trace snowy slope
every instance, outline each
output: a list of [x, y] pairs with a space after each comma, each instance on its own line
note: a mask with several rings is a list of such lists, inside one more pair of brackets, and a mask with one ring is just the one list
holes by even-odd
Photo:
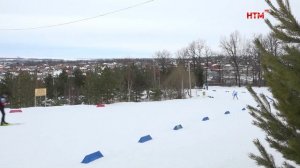
[[[201, 91], [194, 91], [194, 97], [190, 99], [155, 102], [131, 103], [119, 103], [108, 105], [103, 108], [87, 105], [48, 107], [24, 108], [22, 113], [7, 113], [7, 121], [11, 123], [20, 123], [12, 126], [0, 127], [0, 168], [92, 168], [96, 167], [109, 168], [219, 168], [227, 167], [232, 168], [249, 168], [256, 167], [255, 162], [247, 157], [250, 152], [258, 153], [252, 142], [253, 138], [259, 138], [263, 141], [264, 133], [251, 124], [252, 119], [247, 110], [242, 110], [247, 104], [256, 105], [250, 94], [243, 88], [210, 87], [210, 91], [205, 93], [215, 98], [203, 97]], [[100, 150], [104, 157], [88, 164], [82, 164], [81, 162], [85, 155], [95, 152]], [[152, 136], [153, 140], [142, 144], [137, 142], [140, 137], [148, 134]], [[239, 100], [232, 100], [232, 94], [233, 88], [239, 92]], [[178, 124], [182, 124], [183, 129], [174, 131], [173, 127]], [[257, 88], [258, 92], [268, 93], [267, 88]], [[209, 121], [201, 121], [204, 116], [210, 117]], [[226, 110], [232, 112], [228, 115], [223, 115]]]

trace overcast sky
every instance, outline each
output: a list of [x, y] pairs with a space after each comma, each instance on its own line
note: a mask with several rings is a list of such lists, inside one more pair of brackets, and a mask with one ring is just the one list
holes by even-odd
[[[0, 57], [50, 58], [77, 59], [104, 58], [151, 58], [155, 52], [164, 49], [174, 53], [178, 50], [187, 46], [190, 42], [200, 39], [205, 40], [208, 46], [217, 52], [219, 49], [219, 42], [222, 37], [228, 37], [229, 34], [237, 30], [244, 38], [249, 38], [256, 34], [265, 34], [270, 31], [263, 20], [250, 20], [246, 19], [246, 12], [262, 12], [268, 8], [264, 0], [155, 0], [146, 4], [133, 8], [101, 17], [82, 22], [49, 28], [28, 30], [16, 30], [12, 31], [4, 30], [0, 30]], [[147, 0], [34, 0], [0, 0], [0, 29], [10, 28], [14, 29], [52, 25], [95, 16], [141, 3]], [[300, 0], [290, 0], [293, 11], [296, 18], [300, 19], [300, 11], [295, 9], [300, 7]], [[266, 14], [265, 17], [272, 18]]]

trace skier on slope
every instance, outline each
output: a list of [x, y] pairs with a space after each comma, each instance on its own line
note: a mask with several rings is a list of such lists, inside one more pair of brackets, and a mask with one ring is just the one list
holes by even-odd
[[8, 124], [5, 120], [5, 111], [4, 110], [6, 103], [7, 99], [6, 101], [7, 95], [6, 94], [2, 94], [2, 96], [0, 96], [0, 109], [2, 116], [1, 121], [1, 125], [7, 125]]
[[238, 92], [234, 90], [232, 94], [233, 96], [233, 100], [236, 98], [238, 101], [238, 95], [237, 97]]

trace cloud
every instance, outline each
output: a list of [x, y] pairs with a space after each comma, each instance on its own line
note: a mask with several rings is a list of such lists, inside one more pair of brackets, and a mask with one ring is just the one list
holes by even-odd
[[[136, 56], [143, 55], [143, 57], [152, 56], [154, 52], [164, 49], [174, 52], [186, 46], [192, 41], [198, 39], [202, 39], [206, 41], [209, 46], [215, 50], [218, 50], [219, 41], [221, 36], [227, 36], [232, 32], [236, 30], [247, 37], [252, 37], [253, 34], [266, 34], [269, 30], [263, 20], [246, 20], [246, 12], [251, 11], [263, 11], [267, 6], [264, 1], [222, 0], [224, 1], [212, 0], [208, 1], [200, 0], [156, 0], [148, 4], [95, 19], [63, 26], [44, 29], [21, 31], [0, 31], [0, 55], [10, 55], [44, 57], [46, 56], [51, 58], [60, 57], [72, 58], [84, 56], [88, 58], [93, 57], [98, 57], [102, 55], [108, 55], [111, 57], [119, 57], [123, 55], [132, 55]], [[50, 1], [42, 0], [37, 1], [29, 0], [24, 1], [16, 0], [11, 0], [0, 3], [0, 28], [22, 28], [56, 24], [80, 19], [97, 15], [125, 7], [142, 2], [137, 0], [88, 0], [84, 1], [78, 0], [66, 0], [62, 1], [54, 0]], [[294, 0], [290, 3], [299, 6], [299, 2]]]

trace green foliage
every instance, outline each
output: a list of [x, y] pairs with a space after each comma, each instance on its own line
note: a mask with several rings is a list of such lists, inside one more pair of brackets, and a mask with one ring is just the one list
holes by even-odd
[[14, 80], [13, 75], [11, 73], [7, 72], [6, 74], [5, 72], [4, 79], [3, 78], [0, 84], [0, 88], [1, 94], [3, 93], [7, 93], [9, 96], [12, 95], [13, 90], [13, 86]]
[[[163, 90], [164, 98], [165, 98], [174, 99], [172, 98], [180, 99], [185, 98], [184, 89], [189, 89], [189, 75], [188, 71], [186, 71], [184, 66], [183, 65], [179, 65], [176, 67], [172, 68], [172, 69], [169, 76], [168, 74], [168, 78], [166, 78], [163, 84]], [[192, 73], [191, 74], [191, 83], [194, 83], [194, 79], [195, 79]]]
[[105, 103], [110, 103], [114, 102], [114, 98], [116, 93], [114, 92], [116, 91], [117, 79], [115, 78], [114, 71], [111, 69], [107, 67], [102, 71], [100, 78], [100, 92], [102, 99]]
[[151, 90], [151, 95], [150, 93], [151, 99], [151, 100], [158, 101], [160, 101], [161, 100], [162, 92], [159, 88], [155, 88]]
[[115, 97], [114, 99], [118, 101], [126, 101], [127, 99], [127, 94], [126, 83], [124, 78], [126, 70], [123, 70], [126, 68], [122, 67], [115, 67], [113, 73], [114, 71], [115, 88], [114, 87], [115, 93]]
[[18, 88], [17, 89], [17, 94], [14, 95], [18, 95], [17, 100], [17, 106], [22, 107], [29, 107], [34, 105], [34, 93], [35, 85], [32, 85], [35, 81], [31, 75], [27, 72], [23, 72], [21, 71], [17, 78]]
[[[78, 68], [74, 69], [71, 75], [70, 70], [64, 69], [60, 75], [54, 77], [50, 74], [43, 79], [38, 79], [37, 74], [37, 70], [34, 75], [30, 75], [29, 72], [20, 72], [19, 75], [7, 73], [4, 78], [0, 82], [0, 92], [8, 93], [12, 107], [26, 107], [34, 105], [34, 88], [45, 87], [47, 90], [47, 98], [53, 100], [48, 100], [51, 105], [72, 104], [78, 104], [85, 103], [89, 104], [108, 103], [112, 103], [118, 101], [130, 101], [161, 100], [163, 93], [166, 98], [184, 98], [183, 89], [188, 88], [188, 72], [185, 66], [175, 67], [167, 56], [169, 54], [164, 52], [162, 58], [158, 59], [159, 63], [155, 64], [145, 64], [138, 62], [131, 61], [123, 66], [117, 66], [112, 68], [100, 66], [83, 74], [83, 72]], [[42, 98], [38, 98], [38, 104], [45, 100]], [[193, 73], [191, 71], [192, 83], [194, 83]]]
[[34, 77], [27, 72], [20, 71], [18, 76], [14, 76], [10, 73], [6, 73], [5, 76], [0, 85], [1, 90], [3, 93], [7, 93], [9, 97], [8, 98], [10, 103], [10, 107], [15, 108], [26, 107], [33, 106], [34, 104], [34, 90], [35, 84], [34, 86], [35, 81]]
[[261, 156], [257, 156], [253, 154], [250, 154], [249, 157], [254, 160], [256, 160], [257, 164], [263, 166], [267, 168], [276, 168], [276, 167], [273, 156], [267, 153], [267, 152], [264, 147], [263, 147], [258, 139], [254, 140], [253, 142], [258, 149], [261, 154]]
[[54, 98], [54, 80], [53, 76], [49, 74], [44, 80], [45, 86], [47, 90], [47, 98], [52, 99]]
[[149, 88], [149, 84], [147, 81], [145, 70], [144, 68], [139, 68], [135, 66], [133, 68], [133, 74], [134, 72], [133, 78], [133, 82], [132, 89], [134, 93], [134, 99], [136, 102], [140, 100], [143, 95], [143, 92]]
[[100, 82], [100, 78], [98, 74], [96, 73], [91, 72], [87, 72], [86, 74], [85, 81], [85, 85], [83, 87], [83, 94], [85, 97], [84, 102], [88, 104], [95, 104], [99, 103], [100, 97], [100, 91], [98, 83]]
[[[260, 110], [250, 106], [248, 107], [252, 113], [250, 113], [255, 119], [254, 124], [264, 130], [267, 134], [266, 140], [270, 145], [270, 146], [278, 151], [283, 155], [285, 159], [292, 161], [299, 165], [300, 163], [300, 84], [300, 51], [299, 47], [300, 39], [300, 26], [292, 14], [290, 8], [289, 1], [276, 0], [280, 8], [275, 8], [269, 0], [265, 0], [271, 8], [270, 14], [279, 21], [279, 25], [273, 26], [269, 20], [265, 21], [271, 29], [274, 36], [280, 40], [283, 45], [284, 52], [282, 55], [276, 56], [271, 52], [265, 49], [258, 39], [255, 42], [262, 55], [262, 66], [265, 79], [272, 92], [274, 97], [276, 100], [273, 105], [277, 111], [276, 113], [272, 112], [269, 104], [264, 95], [261, 95], [260, 98], [256, 95], [252, 89], [249, 89], [256, 101], [261, 106]], [[261, 165], [266, 167], [271, 164], [260, 148], [258, 147], [262, 156], [262, 157], [251, 155], [254, 160]], [[284, 163], [283, 167], [292, 167], [290, 164]], [[269, 164], [261, 164], [264, 162]]]
[[63, 70], [61, 74], [59, 75], [56, 83], [57, 91], [58, 95], [56, 96], [65, 96], [65, 95], [67, 91], [68, 78], [68, 74], [67, 74], [66, 70]]
[[80, 89], [84, 84], [85, 78], [85, 76], [84, 76], [82, 71], [78, 68], [76, 68], [73, 73], [74, 77], [74, 83], [75, 87]]
[[[255, 119], [253, 122], [254, 125], [260, 128], [265, 131], [267, 135], [266, 139], [270, 146], [276, 149], [280, 152], [287, 158], [290, 160], [295, 160], [290, 158], [296, 156], [300, 149], [297, 145], [297, 143], [291, 146], [291, 142], [294, 143], [300, 140], [297, 134], [298, 134], [295, 128], [290, 125], [286, 124], [286, 117], [278, 113], [274, 113], [271, 109], [272, 109], [270, 104], [265, 95], [261, 94], [259, 98], [250, 86], [248, 89], [258, 104], [260, 108], [251, 107], [253, 106], [248, 106], [250, 113]], [[262, 156], [262, 157], [251, 154], [251, 158], [255, 160], [259, 165], [263, 165], [267, 164], [269, 165], [273, 165], [268, 158], [265, 153], [264, 148], [260, 145], [258, 148]], [[255, 145], [258, 146], [259, 141], [255, 140]], [[273, 105], [276, 106], [276, 102], [273, 102]], [[288, 146], [285, 144], [289, 144]]]
[[194, 73], [197, 86], [198, 87], [202, 87], [204, 83], [204, 75], [203, 71], [204, 72], [202, 67], [199, 65], [195, 68], [195, 69]]

